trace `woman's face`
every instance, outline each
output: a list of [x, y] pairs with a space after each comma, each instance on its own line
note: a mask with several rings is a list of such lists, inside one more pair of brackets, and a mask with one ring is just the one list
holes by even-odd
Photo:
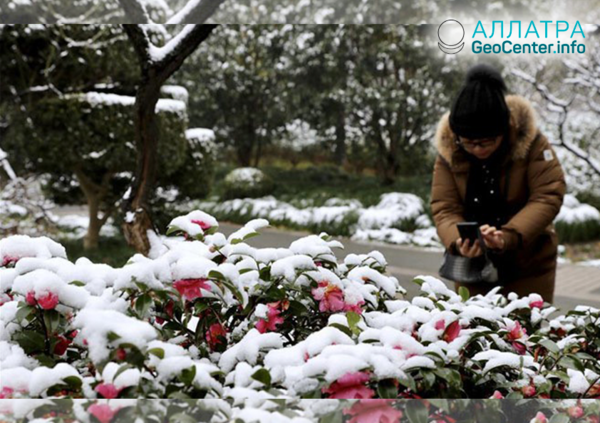
[[473, 155], [479, 159], [485, 159], [492, 155], [497, 149], [500, 146], [502, 138], [502, 134], [498, 136], [489, 138], [471, 139], [459, 136], [459, 142], [467, 152]]

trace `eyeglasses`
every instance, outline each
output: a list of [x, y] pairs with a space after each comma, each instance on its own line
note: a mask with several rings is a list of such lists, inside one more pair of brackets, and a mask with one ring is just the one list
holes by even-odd
[[490, 147], [496, 143], [496, 137], [490, 138], [486, 138], [479, 141], [463, 141], [465, 142], [460, 141], [459, 137], [458, 136], [455, 140], [456, 144], [468, 150], [472, 150], [474, 149], [478, 146], [482, 148], [486, 148]]

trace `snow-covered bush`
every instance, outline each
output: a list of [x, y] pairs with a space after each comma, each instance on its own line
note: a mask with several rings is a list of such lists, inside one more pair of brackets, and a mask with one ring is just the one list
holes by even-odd
[[430, 275], [416, 278], [422, 293], [410, 301], [402, 298], [405, 290], [394, 277], [386, 276], [386, 259], [376, 251], [363, 255], [349, 254], [340, 262], [333, 251], [343, 246], [323, 233], [295, 240], [288, 248], [254, 248], [245, 242], [269, 223], [263, 219], [254, 220], [227, 238], [218, 231], [218, 222], [210, 215], [198, 210], [172, 220], [168, 232], [184, 236], [154, 240], [149, 258], [136, 254], [122, 269], [93, 263], [84, 258], [70, 263], [61, 245], [49, 239], [15, 236], [0, 240], [0, 371], [0, 391], [3, 398], [37, 397], [227, 399], [236, 404], [246, 399], [297, 398], [359, 399], [376, 398], [485, 398], [503, 396], [510, 398], [597, 398], [600, 394], [600, 310], [582, 306], [555, 318], [548, 317], [556, 310], [535, 293], [519, 299], [514, 293], [505, 298], [494, 290], [487, 295], [469, 298], [465, 292], [455, 293]]
[[198, 207], [215, 215], [220, 219], [240, 223], [256, 218], [264, 218], [277, 225], [298, 229], [308, 230], [314, 233], [325, 231], [334, 235], [351, 237], [356, 240], [369, 240], [380, 241], [396, 244], [412, 244], [437, 247], [441, 246], [436, 230], [426, 213], [424, 201], [414, 194], [392, 192], [381, 195], [379, 204], [366, 208], [359, 200], [330, 198], [323, 205], [315, 206], [310, 199], [299, 199], [296, 205], [275, 199], [271, 196], [256, 199], [240, 198], [220, 202], [206, 201], [195, 203]]
[[244, 167], [242, 168], [237, 168], [228, 173], [223, 182], [223, 199], [250, 198], [258, 198], [270, 194], [274, 188], [273, 181], [259, 169], [250, 167]]
[[564, 197], [563, 204], [560, 211], [555, 220], [555, 226], [561, 242], [582, 242], [600, 239], [600, 211], [591, 205], [580, 203], [574, 195], [568, 194]]

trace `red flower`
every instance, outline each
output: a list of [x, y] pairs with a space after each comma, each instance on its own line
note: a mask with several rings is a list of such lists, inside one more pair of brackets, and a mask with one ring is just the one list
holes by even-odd
[[95, 417], [101, 423], [110, 423], [118, 411], [118, 409], [113, 410], [108, 404], [92, 404], [87, 411]]
[[500, 392], [496, 390], [493, 394], [491, 398], [494, 399], [502, 399], [505, 397]]
[[103, 398], [108, 399], [112, 399], [117, 398], [119, 394], [122, 390], [124, 388], [118, 388], [113, 384], [107, 383], [109, 384], [103, 383], [101, 384], [100, 384], [95, 387], [95, 391], [99, 393]]
[[437, 330], [441, 330], [445, 328], [445, 321], [443, 318], [435, 323], [434, 328]]
[[331, 384], [328, 388], [323, 388], [321, 392], [329, 394], [329, 398], [336, 399], [366, 399], [371, 398], [376, 394], [373, 390], [365, 386], [365, 383], [370, 380], [370, 375], [365, 372], [357, 372], [353, 373], [348, 373], [340, 378], [335, 382]]
[[37, 301], [35, 297], [35, 292], [33, 291], [29, 291], [26, 295], [26, 301], [28, 305], [35, 306], [37, 303]]
[[37, 299], [38, 303], [41, 307], [42, 308], [46, 310], [51, 310], [55, 308], [59, 301], [58, 296], [58, 295], [52, 292], [48, 292], [48, 293], [42, 296]]
[[363, 305], [365, 301], [361, 301], [355, 304], [349, 304], [345, 302], [344, 294], [341, 288], [335, 284], [331, 284], [327, 281], [322, 281], [318, 283], [318, 288], [313, 288], [311, 292], [314, 298], [319, 301], [319, 310], [322, 312], [328, 312], [351, 311], [361, 315], [362, 312], [361, 305]]
[[284, 322], [284, 319], [280, 315], [280, 311], [278, 308], [280, 302], [277, 302], [268, 304], [267, 319], [259, 319], [256, 325], [256, 329], [261, 333], [264, 333], [268, 331], [275, 331], [277, 330], [276, 326]]
[[2, 258], [2, 262], [1, 267], [7, 267], [8, 265], [16, 263], [19, 259], [19, 257], [6, 255]]
[[513, 341], [519, 339], [520, 339], [526, 335], [526, 331], [525, 329], [521, 327], [520, 322], [516, 321], [514, 326], [509, 332], [507, 336], [509, 341]]
[[535, 396], [536, 392], [536, 388], [534, 386], [530, 385], [529, 385], [522, 388], [522, 392], [525, 397], [531, 397]]
[[544, 304], [544, 301], [542, 300], [536, 300], [529, 303], [530, 308], [542, 308]]
[[399, 422], [403, 415], [401, 411], [390, 406], [391, 400], [381, 399], [362, 399], [353, 404], [353, 406], [349, 409], [344, 409], [343, 414], [353, 417], [347, 423], [388, 423]]
[[12, 388], [8, 387], [4, 387], [0, 392], [0, 399], [4, 399], [11, 398], [14, 392], [14, 391]]
[[192, 223], [199, 225], [202, 230], [205, 231], [211, 228], [211, 225], [201, 220], [191, 220]]
[[224, 338], [226, 340], [226, 336], [227, 332], [225, 328], [219, 323], [213, 323], [206, 332], [205, 337], [208, 343], [211, 350], [215, 350], [220, 344], [224, 343]]
[[202, 289], [210, 291], [210, 285], [207, 284], [207, 279], [201, 278], [197, 279], [184, 279], [176, 281], [173, 284], [174, 288], [178, 291], [183, 298], [190, 301], [202, 297], [201, 290]]
[[55, 344], [54, 349], [54, 354], [59, 355], [63, 355], [66, 351], [68, 347], [71, 343], [72, 341], [62, 336], [58, 336], [59, 341]]
[[584, 415], [584, 411], [582, 407], [578, 405], [576, 406], [575, 406], [568, 408], [567, 412], [569, 416], [575, 419], [577, 419], [583, 416]]
[[127, 352], [122, 348], [118, 348], [115, 352], [115, 354], [116, 358], [120, 361], [125, 361], [127, 357]]
[[460, 324], [458, 320], [456, 320], [446, 327], [446, 329], [442, 337], [443, 340], [447, 342], [451, 342], [457, 338], [461, 330], [461, 328]]
[[532, 423], [546, 423], [547, 421], [547, 419], [544, 413], [540, 412], [538, 412], [535, 417], [532, 421]]
[[29, 291], [26, 295], [26, 301], [30, 306], [40, 305], [42, 309], [49, 310], [54, 309], [59, 302], [58, 295], [52, 292], [49, 292], [44, 295], [36, 297], [35, 291]]
[[322, 281], [318, 283], [318, 288], [314, 288], [311, 292], [314, 298], [319, 301], [319, 310], [322, 312], [335, 312], [342, 311], [345, 305], [342, 290], [337, 286], [326, 281]]

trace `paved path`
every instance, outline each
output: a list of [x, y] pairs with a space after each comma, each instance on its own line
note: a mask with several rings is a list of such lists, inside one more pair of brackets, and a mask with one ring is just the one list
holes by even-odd
[[[415, 276], [426, 274], [435, 276], [439, 278], [437, 272], [441, 262], [443, 253], [414, 247], [393, 245], [380, 243], [352, 241], [346, 238], [338, 238], [344, 245], [344, 255], [351, 253], [362, 254], [375, 250], [380, 251], [386, 258], [389, 264], [388, 271], [393, 274], [408, 291], [409, 296], [415, 295], [418, 291], [418, 286], [411, 281]], [[557, 272], [557, 285], [555, 293], [555, 305], [565, 311], [573, 308], [577, 305], [587, 305], [600, 308], [600, 268], [569, 264], [559, 264]], [[261, 236], [250, 239], [248, 243], [257, 247], [285, 247], [295, 240], [307, 234], [295, 231], [286, 231], [270, 228], [261, 230]], [[223, 233], [228, 234], [238, 229], [239, 225], [220, 223], [220, 229]], [[448, 281], [444, 280], [450, 287], [454, 286]]]

